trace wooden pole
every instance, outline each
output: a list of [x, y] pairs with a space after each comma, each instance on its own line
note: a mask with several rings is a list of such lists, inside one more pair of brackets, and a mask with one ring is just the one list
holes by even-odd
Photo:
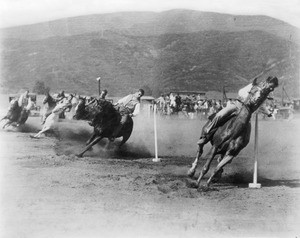
[[259, 183], [257, 183], [257, 179], [258, 173], [257, 175], [258, 165], [258, 113], [256, 113], [255, 116], [255, 129], [254, 150], [254, 166], [253, 179], [253, 183], [249, 183], [249, 188], [261, 188], [261, 184]]
[[161, 161], [159, 157], [158, 159], [158, 153], [157, 138], [157, 126], [156, 119], [157, 107], [155, 103], [154, 106], [154, 114], [153, 112], [154, 117], [153, 115], [154, 121], [154, 132], [155, 148], [155, 158], [151, 160], [154, 162], [159, 162]]
[[101, 86], [100, 88], [101, 82], [101, 77], [99, 77], [96, 79], [98, 82], [98, 93], [100, 97], [101, 91]]

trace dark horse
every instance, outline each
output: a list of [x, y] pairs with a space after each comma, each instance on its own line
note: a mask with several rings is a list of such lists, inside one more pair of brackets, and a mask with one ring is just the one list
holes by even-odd
[[[86, 146], [83, 151], [76, 156], [82, 157], [84, 153], [90, 149], [93, 146], [98, 143], [101, 139], [106, 138], [110, 138], [113, 132], [120, 122], [121, 117], [120, 113], [116, 110], [111, 102], [104, 100], [96, 100], [90, 104], [86, 103], [86, 98], [80, 98], [77, 106], [75, 109], [75, 114], [73, 118], [79, 120], [88, 120], [93, 122], [94, 131], [90, 139], [87, 141]], [[133, 121], [130, 116], [127, 122], [126, 122], [117, 136], [118, 137], [123, 137], [120, 146], [122, 146], [129, 138], [132, 132], [133, 126]]]
[[[202, 178], [208, 171], [212, 161], [216, 155], [220, 155], [217, 165], [206, 184], [207, 188], [214, 179], [221, 174], [225, 165], [231, 162], [248, 143], [249, 143], [251, 130], [251, 123], [250, 121], [252, 113], [257, 110], [266, 99], [270, 92], [274, 90], [274, 88], [278, 86], [278, 79], [275, 77], [269, 77], [257, 86], [256, 80], [253, 81], [251, 90], [247, 99], [246, 99], [237, 115], [232, 117], [222, 125], [211, 132], [205, 143], [199, 145], [199, 146], [196, 158], [191, 168], [188, 173], [190, 177], [194, 176], [198, 162], [202, 154], [204, 144], [208, 142], [209, 141], [211, 142], [212, 146], [206, 156], [206, 162], [202, 169], [196, 182], [191, 185], [195, 187], [198, 187]], [[204, 134], [205, 128], [208, 123], [207, 121], [202, 130], [202, 135]]]
[[5, 120], [7, 120], [5, 124], [4, 124], [2, 128], [4, 129], [7, 126], [12, 125], [19, 126], [25, 124], [25, 123], [27, 120], [30, 113], [30, 111], [25, 108], [19, 106], [18, 104], [18, 100], [14, 100], [10, 105], [10, 106], [6, 115], [0, 121]]

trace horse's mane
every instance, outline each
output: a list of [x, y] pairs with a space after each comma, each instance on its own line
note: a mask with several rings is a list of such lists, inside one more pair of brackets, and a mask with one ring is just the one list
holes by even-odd
[[104, 100], [95, 100], [93, 103], [89, 104], [86, 106], [86, 110], [89, 115], [89, 117], [91, 117], [95, 116], [99, 114], [113, 114], [117, 113], [117, 112], [112, 103], [108, 101]]
[[55, 106], [56, 104], [56, 102], [54, 98], [49, 94], [47, 94], [43, 100], [43, 104], [49, 103], [47, 104], [50, 106]]
[[102, 100], [96, 100], [96, 101], [86, 106], [85, 111], [86, 109], [86, 117], [89, 118], [95, 122], [100, 126], [102, 127], [106, 127], [109, 125], [117, 123], [120, 115], [118, 111], [114, 108], [114, 106], [110, 101]]

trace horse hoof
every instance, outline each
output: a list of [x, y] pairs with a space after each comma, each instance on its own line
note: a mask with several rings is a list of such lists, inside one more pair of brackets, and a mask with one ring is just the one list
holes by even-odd
[[82, 154], [78, 154], [76, 155], [78, 158], [82, 158], [84, 156]]
[[200, 192], [206, 192], [210, 191], [210, 189], [208, 185], [202, 185], [204, 186], [200, 186], [196, 189]]
[[194, 174], [195, 174], [195, 170], [191, 169], [189, 169], [187, 175], [191, 178], [193, 178]]
[[187, 186], [191, 188], [196, 188], [196, 190], [199, 186], [197, 182], [195, 181], [193, 181], [187, 180]]

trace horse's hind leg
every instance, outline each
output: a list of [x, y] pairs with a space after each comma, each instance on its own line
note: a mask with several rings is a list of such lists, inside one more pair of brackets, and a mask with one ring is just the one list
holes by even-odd
[[231, 162], [234, 157], [235, 156], [230, 155], [226, 155], [222, 161], [221, 159], [221, 163], [220, 161], [217, 166], [214, 170], [212, 174], [208, 180], [207, 183], [207, 187], [209, 186], [212, 181], [212, 180], [216, 174], [218, 174], [220, 170], [222, 170], [223, 167], [227, 164]]

